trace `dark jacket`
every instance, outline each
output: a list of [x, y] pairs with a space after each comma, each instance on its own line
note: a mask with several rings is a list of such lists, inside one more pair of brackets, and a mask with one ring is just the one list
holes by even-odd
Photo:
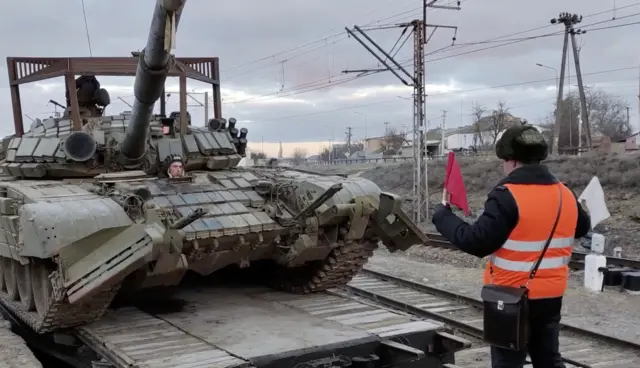
[[[550, 173], [547, 167], [543, 165], [527, 165], [516, 169], [498, 183], [489, 194], [482, 214], [474, 224], [468, 224], [454, 214], [449, 206], [438, 205], [433, 216], [432, 222], [443, 236], [462, 251], [481, 258], [490, 255], [499, 249], [509, 237], [511, 232], [518, 222], [518, 209], [515, 199], [504, 184], [526, 184], [549, 185], [557, 183], [558, 179]], [[578, 217], [576, 226], [575, 239], [585, 236], [591, 228], [590, 218], [578, 201]]]

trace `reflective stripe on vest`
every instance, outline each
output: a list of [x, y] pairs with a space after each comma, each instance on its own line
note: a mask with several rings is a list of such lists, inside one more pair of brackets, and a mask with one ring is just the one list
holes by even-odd
[[[525, 185], [507, 184], [506, 186], [515, 199], [518, 209], [518, 222], [507, 240], [500, 249], [491, 255], [485, 271], [485, 283], [519, 287], [526, 284], [531, 270], [538, 259], [550, 234], [557, 213], [559, 201], [558, 186], [561, 186], [563, 199], [561, 215], [556, 230], [535, 277], [529, 284], [529, 294], [532, 299], [561, 297], [566, 289], [568, 274], [568, 264], [571, 258], [577, 220], [577, 203], [571, 191], [562, 184], [550, 185]], [[490, 275], [490, 265], [493, 269], [493, 276]]]

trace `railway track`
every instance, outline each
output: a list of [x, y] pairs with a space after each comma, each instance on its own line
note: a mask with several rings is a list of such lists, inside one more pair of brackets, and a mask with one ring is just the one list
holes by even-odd
[[[623, 258], [617, 257], [607, 256], [607, 264], [610, 266], [623, 267], [627, 268], [640, 269], [640, 260], [636, 259]], [[455, 246], [445, 239], [441, 234], [435, 233], [426, 233], [427, 237], [430, 239], [427, 245], [433, 247], [454, 250], [459, 250]], [[569, 266], [573, 269], [580, 270], [584, 269], [584, 263], [585, 257], [590, 253], [577, 251], [574, 250], [572, 254], [572, 259]]]
[[[409, 313], [418, 317], [439, 320], [457, 331], [466, 335], [472, 340], [473, 346], [456, 354], [456, 366], [462, 368], [485, 368], [490, 366], [489, 346], [482, 341], [483, 330], [482, 303], [477, 299], [374, 271], [365, 268], [346, 286], [345, 291], [352, 296], [366, 299]], [[567, 368], [625, 368], [640, 367], [640, 343], [628, 341], [567, 325], [561, 324], [560, 347]], [[529, 364], [524, 367], [533, 367]]]

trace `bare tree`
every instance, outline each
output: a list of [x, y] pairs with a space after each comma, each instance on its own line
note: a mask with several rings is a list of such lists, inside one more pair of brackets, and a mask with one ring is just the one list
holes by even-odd
[[595, 90], [588, 93], [587, 106], [589, 121], [593, 130], [606, 136], [610, 137], [612, 141], [624, 139], [631, 133], [631, 128], [627, 119], [626, 111], [628, 107], [626, 101], [599, 90]]
[[484, 140], [483, 129], [481, 122], [487, 110], [481, 105], [476, 105], [472, 108], [473, 126], [474, 135], [473, 138], [473, 147], [481, 147], [485, 144]]
[[491, 146], [494, 146], [501, 132], [503, 132], [508, 126], [508, 118], [510, 117], [509, 110], [506, 106], [506, 102], [500, 101], [497, 105], [496, 109], [494, 109], [488, 119], [489, 126], [489, 130], [492, 140]]
[[331, 149], [325, 147], [320, 154], [320, 157], [323, 162], [327, 162], [327, 163], [331, 161], [332, 157], [331, 153]]
[[[348, 148], [346, 144], [337, 144], [332, 146], [332, 159], [343, 159], [347, 158], [348, 152]], [[351, 141], [351, 153], [365, 150], [364, 149], [364, 143], [361, 141]]]
[[302, 165], [305, 161], [308, 152], [305, 148], [298, 147], [294, 149], [293, 154], [293, 164], [296, 165]]
[[[627, 120], [626, 113], [627, 103], [621, 99], [601, 90], [585, 90], [586, 98], [586, 108], [589, 120], [592, 136], [596, 133], [609, 137], [613, 141], [624, 139], [630, 134], [632, 129]], [[561, 152], [571, 154], [577, 153], [577, 148], [579, 144], [579, 121], [580, 107], [579, 98], [576, 93], [572, 93], [565, 98], [562, 106], [563, 110], [561, 123], [558, 140], [559, 147]], [[586, 145], [586, 136], [583, 129], [581, 140], [582, 146]]]
[[406, 135], [404, 133], [400, 132], [393, 128], [390, 128], [386, 133], [383, 140], [381, 144], [381, 151], [383, 154], [383, 156], [390, 156], [400, 154], [402, 147], [407, 141]]
[[548, 152], [552, 152], [554, 143], [554, 135], [555, 117], [555, 113], [551, 113], [538, 121], [538, 125], [541, 128], [542, 132], [541, 132], [547, 142], [548, 146]]

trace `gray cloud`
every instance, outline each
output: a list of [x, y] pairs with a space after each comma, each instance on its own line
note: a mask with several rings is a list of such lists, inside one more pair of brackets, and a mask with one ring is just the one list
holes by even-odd
[[[245, 122], [254, 140], [295, 142], [343, 138], [346, 127], [352, 126], [355, 138], [382, 134], [386, 123], [399, 129], [411, 128], [411, 102], [396, 96], [411, 96], [411, 89], [402, 89], [398, 80], [388, 72], [342, 83], [355, 75], [343, 75], [341, 70], [375, 68], [377, 61], [354, 40], [346, 37], [343, 26], [361, 25], [384, 19], [380, 24], [404, 22], [421, 16], [419, 0], [366, 0], [302, 2], [296, 0], [219, 2], [189, 0], [179, 28], [176, 54], [180, 56], [217, 56], [221, 58], [222, 79], [225, 101], [223, 113]], [[427, 48], [427, 78], [429, 85], [427, 115], [434, 127], [443, 109], [448, 110], [448, 126], [471, 123], [469, 112], [474, 102], [491, 108], [500, 100], [506, 101], [514, 113], [533, 121], [543, 118], [553, 109], [555, 72], [534, 65], [540, 63], [559, 69], [562, 36], [556, 35], [475, 52], [501, 43], [463, 45], [541, 27], [533, 31], [504, 38], [511, 40], [563, 31], [560, 26], [548, 26], [549, 20], [561, 11], [572, 11], [587, 15], [612, 9], [614, 2], [577, 0], [524, 2], [509, 0], [465, 0], [461, 12], [432, 10], [428, 17], [429, 23], [458, 25], [457, 46], [432, 53], [451, 44], [452, 30], [438, 29]], [[87, 56], [88, 51], [80, 2], [53, 3], [31, 0], [7, 4], [0, 32], [6, 36], [0, 41], [3, 56]], [[627, 100], [634, 112], [637, 104], [638, 70], [596, 74], [589, 73], [635, 66], [639, 61], [633, 38], [640, 24], [613, 29], [592, 31], [581, 37], [581, 59], [586, 84], [602, 88], [614, 95]], [[85, 1], [94, 56], [123, 56], [144, 46], [154, 1]], [[64, 100], [61, 81], [56, 79], [60, 89], [31, 85], [23, 86], [23, 111], [33, 117], [46, 117], [53, 108], [45, 104], [50, 98]], [[640, 5], [584, 19], [582, 26], [589, 29], [640, 21]], [[12, 132], [12, 115], [4, 64], [0, 73], [0, 134]], [[131, 101], [131, 79], [101, 78], [102, 85], [113, 86], [111, 113], [129, 108], [115, 97]], [[368, 31], [385, 49], [390, 49], [400, 34], [400, 30]], [[396, 60], [409, 61], [412, 55], [412, 43], [410, 39], [396, 56]], [[203, 108], [191, 107], [192, 114], [197, 121], [203, 120]], [[542, 82], [499, 88], [489, 87], [546, 79]], [[617, 0], [616, 5], [620, 8], [637, 2]], [[202, 85], [190, 82], [189, 89], [202, 89]], [[305, 44], [310, 45], [284, 53], [279, 53]], [[632, 123], [639, 115], [633, 112]], [[618, 20], [609, 22], [614, 14]]]

